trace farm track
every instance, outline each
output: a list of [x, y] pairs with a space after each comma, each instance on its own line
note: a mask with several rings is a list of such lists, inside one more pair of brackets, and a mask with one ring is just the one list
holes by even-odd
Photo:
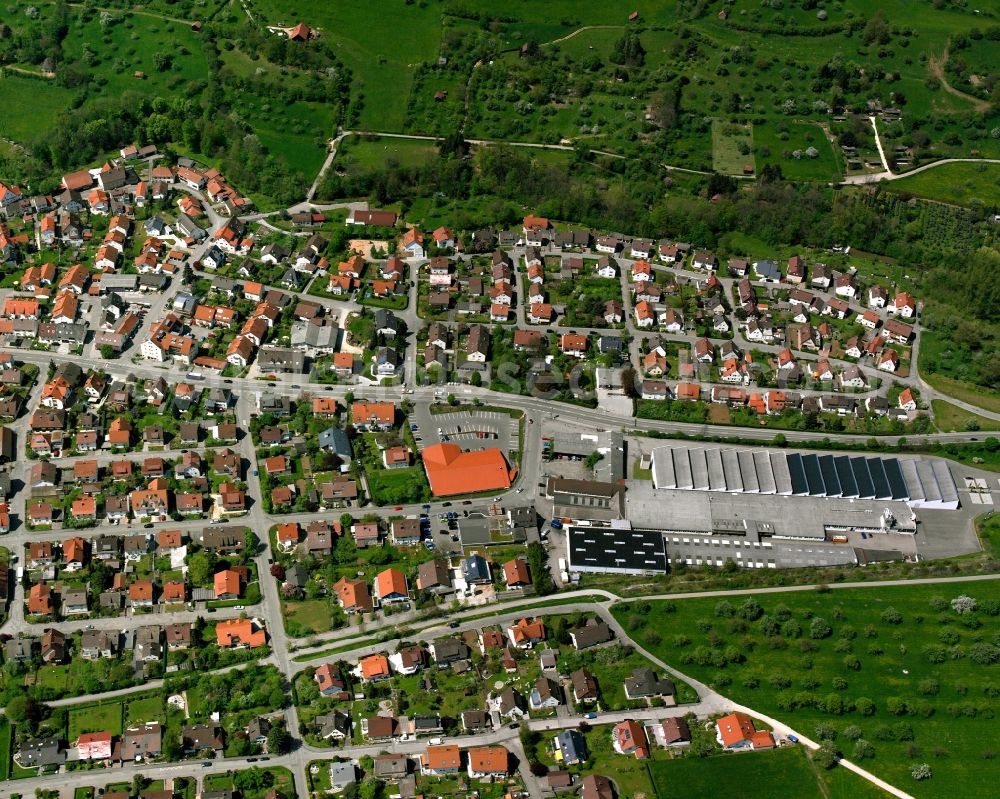
[[569, 40], [581, 33], [592, 30], [619, 30], [625, 27], [621, 25], [591, 25], [579, 28], [566, 35], [550, 41], [541, 44], [540, 46], [544, 46], [556, 44]]
[[70, 8], [85, 8], [111, 14], [133, 14], [175, 23], [185, 25], [190, 25], [198, 20], [190, 20], [132, 8], [126, 9], [95, 6], [91, 7], [81, 3], [69, 3]]
[[981, 114], [987, 113], [990, 109], [990, 103], [970, 95], [951, 85], [947, 79], [944, 68], [948, 61], [950, 56], [947, 46], [940, 58], [928, 57], [928, 66], [931, 76], [940, 82], [943, 89], [953, 96], [973, 104], [976, 111]]

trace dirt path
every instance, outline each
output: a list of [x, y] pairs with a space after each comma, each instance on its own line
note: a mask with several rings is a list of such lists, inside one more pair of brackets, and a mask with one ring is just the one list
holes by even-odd
[[143, 10], [139, 8], [115, 8], [96, 6], [86, 6], [82, 3], [69, 3], [68, 5], [73, 8], [82, 8], [86, 7], [90, 9], [103, 12], [107, 12], [113, 15], [122, 14], [133, 14], [175, 23], [186, 25], [192, 25], [196, 20], [191, 20], [179, 18]]
[[566, 41], [573, 38], [579, 34], [591, 30], [612, 30], [623, 29], [623, 25], [592, 25], [579, 28], [564, 36], [544, 43], [541, 46], [556, 44]]
[[944, 90], [951, 95], [973, 104], [977, 113], [986, 114], [990, 109], [990, 103], [968, 94], [950, 85], [945, 75], [944, 67], [947, 63], [949, 58], [949, 51], [946, 46], [940, 58], [928, 57], [928, 68], [932, 76], [940, 82]]
[[29, 77], [40, 78], [50, 80], [54, 78], [54, 74], [49, 74], [8, 65], [3, 68], [6, 71], [21, 74]]

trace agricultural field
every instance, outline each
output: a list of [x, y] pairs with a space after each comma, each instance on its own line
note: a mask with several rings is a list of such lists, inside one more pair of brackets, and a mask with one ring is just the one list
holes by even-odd
[[693, 796], [710, 796], [722, 785], [745, 785], [759, 799], [785, 799], [792, 796], [822, 796], [828, 799], [872, 799], [889, 796], [885, 792], [842, 767], [826, 771], [812, 762], [801, 746], [767, 752], [757, 752], [702, 758], [689, 757], [651, 762], [649, 768], [657, 799], [680, 799]]
[[416, 66], [436, 59], [442, 30], [440, 8], [435, 4], [408, 3], [403, 0], [382, 0], [376, 10], [368, 4], [324, 3], [301, 4], [285, 0], [257, 0], [253, 6], [267, 25], [291, 26], [303, 22], [319, 31], [320, 37], [329, 40], [338, 56], [352, 72], [352, 105], [360, 111], [354, 127], [361, 130], [402, 131], [406, 114], [407, 102]]
[[[838, 750], [914, 796], [942, 796], [963, 786], [967, 795], [988, 797], [995, 774], [991, 731], [1000, 700], [1000, 584], [982, 580], [957, 586], [917, 585], [776, 594], [735, 602], [701, 599], [672, 603], [620, 604], [614, 612], [628, 629], [636, 630], [657, 655], [738, 702], [775, 717], [816, 740], [830, 739]], [[925, 763], [931, 768], [931, 779], [914, 780], [910, 769]]]
[[935, 167], [899, 180], [886, 182], [886, 187], [892, 191], [943, 202], [967, 205], [1000, 206], [1000, 164], [976, 163], [952, 163]]

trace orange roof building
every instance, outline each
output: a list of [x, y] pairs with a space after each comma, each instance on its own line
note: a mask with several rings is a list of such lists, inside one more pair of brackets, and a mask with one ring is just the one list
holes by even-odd
[[494, 776], [503, 776], [508, 773], [510, 766], [509, 752], [504, 746], [485, 746], [468, 749], [468, 774], [473, 777]]
[[183, 602], [186, 598], [186, 587], [184, 581], [169, 581], [163, 584], [162, 600], [166, 603], [177, 602]]
[[360, 675], [363, 681], [371, 681], [375, 680], [386, 679], [391, 676], [391, 669], [387, 656], [380, 654], [375, 654], [362, 658], [359, 662], [359, 667]]
[[736, 712], [722, 717], [716, 722], [717, 732], [717, 739], [722, 746], [728, 749], [740, 749], [744, 748], [761, 749], [773, 748], [774, 742], [770, 732], [757, 730], [752, 719], [746, 713]]
[[456, 745], [440, 745], [438, 746], [428, 746], [426, 751], [421, 757], [421, 765], [424, 772], [432, 775], [452, 773], [461, 770], [461, 749]]
[[362, 579], [349, 580], [343, 576], [334, 586], [334, 591], [337, 595], [340, 604], [346, 613], [367, 612], [373, 610], [373, 604], [366, 581]]
[[86, 519], [95, 518], [97, 509], [95, 496], [81, 496], [74, 500], [71, 507], [71, 511], [74, 518], [79, 519]]
[[351, 416], [354, 426], [360, 429], [370, 427], [387, 428], [394, 425], [396, 413], [396, 405], [391, 402], [375, 402], [355, 401], [351, 407]]
[[509, 587], [517, 587], [529, 585], [531, 582], [527, 564], [522, 558], [515, 558], [503, 564], [503, 571], [506, 585]]
[[463, 452], [458, 445], [451, 443], [441, 443], [425, 448], [421, 453], [428, 480], [433, 494], [438, 497], [509, 489], [515, 473], [498, 447], [472, 452]]
[[53, 611], [51, 589], [46, 583], [37, 583], [31, 587], [28, 596], [28, 610], [29, 614], [40, 615], [50, 615]]
[[222, 598], [239, 598], [241, 589], [239, 573], [232, 569], [228, 569], [216, 573], [214, 576], [214, 594], [217, 599]]
[[519, 648], [530, 648], [534, 643], [546, 640], [546, 633], [543, 621], [539, 619], [532, 620], [527, 618], [523, 618], [516, 621], [514, 625], [508, 628], [508, 635], [513, 644]]
[[383, 604], [393, 602], [404, 601], [408, 599], [408, 593], [405, 575], [399, 569], [389, 568], [376, 575], [375, 584], [376, 595]]
[[220, 647], [227, 648], [249, 647], [254, 648], [264, 646], [267, 641], [266, 631], [255, 627], [251, 619], [233, 619], [220, 622], [216, 628], [217, 643]]
[[632, 754], [638, 759], [647, 759], [650, 755], [649, 743], [643, 725], [635, 720], [626, 720], [617, 724], [613, 729], [612, 737], [615, 750], [623, 754]]
[[64, 541], [62, 546], [63, 552], [63, 556], [67, 563], [76, 563], [83, 564], [85, 560], [86, 546], [85, 540], [81, 537], [74, 537]]

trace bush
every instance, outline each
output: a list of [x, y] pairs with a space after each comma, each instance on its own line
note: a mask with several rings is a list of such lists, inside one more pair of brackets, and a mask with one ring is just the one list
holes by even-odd
[[874, 714], [876, 710], [876, 706], [873, 700], [867, 697], [862, 696], [857, 698], [854, 703], [856, 711], [862, 715], [866, 716], [870, 716]]
[[815, 617], [810, 624], [810, 637], [813, 639], [822, 639], [830, 636], [832, 632], [830, 624], [820, 617]]
[[944, 662], [947, 658], [947, 652], [943, 646], [928, 644], [923, 647], [922, 650], [923, 655], [933, 664], [939, 664]]
[[854, 760], [861, 760], [874, 758], [875, 754], [874, 746], [870, 743], [863, 739], [858, 739], [855, 743], [853, 754]]
[[822, 742], [818, 750], [813, 753], [813, 760], [823, 768], [828, 770], [833, 768], [837, 765], [840, 755], [833, 742], [828, 740]]
[[742, 617], [749, 621], [754, 621], [760, 619], [763, 615], [763, 610], [759, 603], [754, 598], [750, 597], [745, 600], [741, 606], [739, 612]]
[[899, 697], [888, 697], [886, 700], [886, 710], [893, 715], [901, 716], [907, 714], [909, 710], [906, 700]]
[[860, 727], [854, 725], [850, 725], [844, 729], [843, 734], [848, 740], [855, 741], [862, 737], [863, 733]]
[[969, 656], [972, 661], [980, 665], [987, 665], [995, 663], [1000, 659], [1000, 647], [986, 643], [976, 643], [969, 647]]
[[911, 767], [910, 772], [912, 778], [919, 781], [930, 779], [932, 776], [932, 770], [928, 763], [923, 763], [919, 764], [915, 764]]
[[815, 729], [815, 735], [817, 739], [834, 741], [837, 737], [838, 734], [836, 729], [833, 725], [824, 722], [817, 725]]
[[893, 607], [889, 607], [880, 614], [880, 619], [885, 623], [894, 625], [898, 625], [902, 623], [903, 619], [902, 615]]
[[964, 594], [954, 598], [951, 602], [951, 606], [954, 611], [960, 615], [974, 612], [977, 607], [977, 603], [974, 598]]

